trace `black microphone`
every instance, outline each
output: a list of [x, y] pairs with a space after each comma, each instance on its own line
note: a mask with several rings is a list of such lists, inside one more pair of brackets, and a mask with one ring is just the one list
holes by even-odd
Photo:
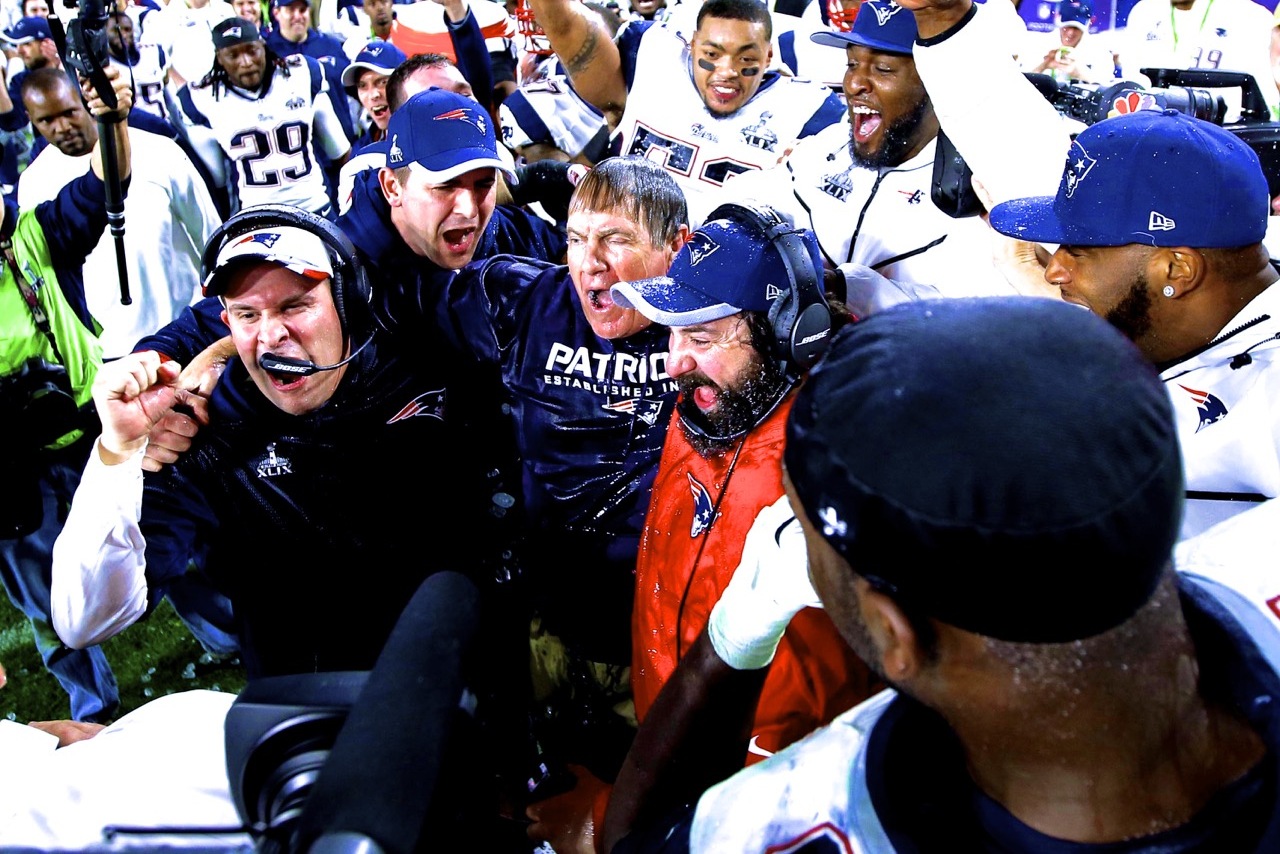
[[423, 850], [428, 837], [453, 838], [445, 823], [455, 802], [476, 801], [481, 797], [452, 770], [463, 757], [465, 767], [475, 766], [474, 757], [467, 757], [468, 731], [461, 727], [460, 699], [464, 696], [464, 660], [476, 636], [480, 618], [480, 593], [473, 583], [458, 572], [439, 571], [424, 580], [400, 616], [336, 738], [301, 814], [291, 851], [380, 851], [402, 854]]
[[374, 336], [370, 335], [358, 348], [347, 357], [337, 363], [329, 365], [318, 365], [309, 360], [277, 356], [269, 352], [261, 355], [258, 361], [260, 367], [267, 372], [280, 376], [291, 377], [306, 377], [322, 371], [334, 370], [345, 365], [354, 359], [371, 341]]

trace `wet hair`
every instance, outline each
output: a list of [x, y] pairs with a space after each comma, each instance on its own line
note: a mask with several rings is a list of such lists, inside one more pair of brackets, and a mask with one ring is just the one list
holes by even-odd
[[639, 156], [610, 157], [600, 162], [585, 175], [574, 190], [569, 206], [570, 212], [583, 210], [612, 212], [630, 219], [645, 231], [653, 246], [659, 246], [675, 238], [681, 226], [689, 222], [686, 202], [682, 192], [669, 173], [659, 165]]
[[697, 28], [700, 29], [704, 18], [731, 19], [763, 24], [765, 39], [771, 40], [773, 32], [772, 20], [768, 7], [759, 0], [708, 0], [700, 8], [696, 20]]
[[420, 69], [432, 67], [453, 67], [457, 65], [449, 57], [441, 53], [419, 53], [409, 57], [394, 69], [387, 82], [386, 97], [390, 111], [394, 113], [407, 99], [404, 93], [406, 81]]

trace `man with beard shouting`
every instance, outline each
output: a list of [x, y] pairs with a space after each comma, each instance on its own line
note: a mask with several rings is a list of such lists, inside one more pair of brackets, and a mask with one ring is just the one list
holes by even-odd
[[[631, 683], [637, 719], [643, 724], [656, 696], [683, 657], [705, 654], [693, 645], [739, 563], [748, 566], [778, 537], [803, 558], [804, 541], [782, 488], [783, 430], [798, 381], [821, 353], [833, 327], [848, 320], [842, 309], [832, 310], [820, 291], [821, 262], [812, 232], [793, 230], [769, 210], [728, 205], [717, 208], [683, 247], [666, 275], [614, 284], [612, 301], [670, 329], [667, 372], [680, 388], [652, 490], [636, 564], [636, 595], [633, 613]], [[727, 762], [751, 765], [797, 740], [872, 693], [869, 671], [843, 643], [829, 617], [817, 608], [800, 608], [779, 644], [749, 730]], [[532, 835], [550, 840], [557, 852], [580, 852], [601, 822], [611, 791], [576, 768], [576, 790], [529, 808]]]
[[[885, 0], [864, 2], [851, 32], [819, 32], [811, 37], [818, 44], [845, 49], [848, 61], [842, 89], [848, 105], [847, 119], [799, 142], [777, 167], [738, 175], [717, 194], [721, 202], [752, 200], [774, 207], [788, 222], [816, 233], [826, 265], [845, 274], [848, 306], [858, 317], [902, 301], [934, 297], [1008, 295], [1020, 292], [993, 266], [993, 251], [1004, 246], [980, 215], [952, 216], [960, 206], [951, 198], [941, 207], [931, 199], [935, 161], [945, 133], [994, 201], [1053, 190], [1070, 138], [1062, 119], [1026, 79], [1010, 56], [998, 18], [969, 0], [911, 0], [904, 6]], [[1051, 294], [1033, 286], [1034, 293]]]

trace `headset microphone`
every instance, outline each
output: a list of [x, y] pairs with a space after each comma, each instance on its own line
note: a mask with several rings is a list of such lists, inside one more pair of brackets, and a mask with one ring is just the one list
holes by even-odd
[[277, 356], [270, 353], [265, 353], [260, 356], [258, 362], [260, 367], [269, 373], [285, 377], [306, 377], [322, 371], [334, 370], [345, 365], [353, 360], [371, 341], [374, 336], [370, 335], [358, 348], [347, 357], [337, 363], [329, 365], [318, 365], [309, 360], [298, 359]]

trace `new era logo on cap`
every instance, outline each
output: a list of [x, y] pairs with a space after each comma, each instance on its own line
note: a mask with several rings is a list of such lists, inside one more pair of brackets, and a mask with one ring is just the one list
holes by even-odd
[[1149, 229], [1153, 231], [1169, 231], [1176, 228], [1176, 223], [1173, 219], [1153, 210], [1150, 214], [1148, 224]]

